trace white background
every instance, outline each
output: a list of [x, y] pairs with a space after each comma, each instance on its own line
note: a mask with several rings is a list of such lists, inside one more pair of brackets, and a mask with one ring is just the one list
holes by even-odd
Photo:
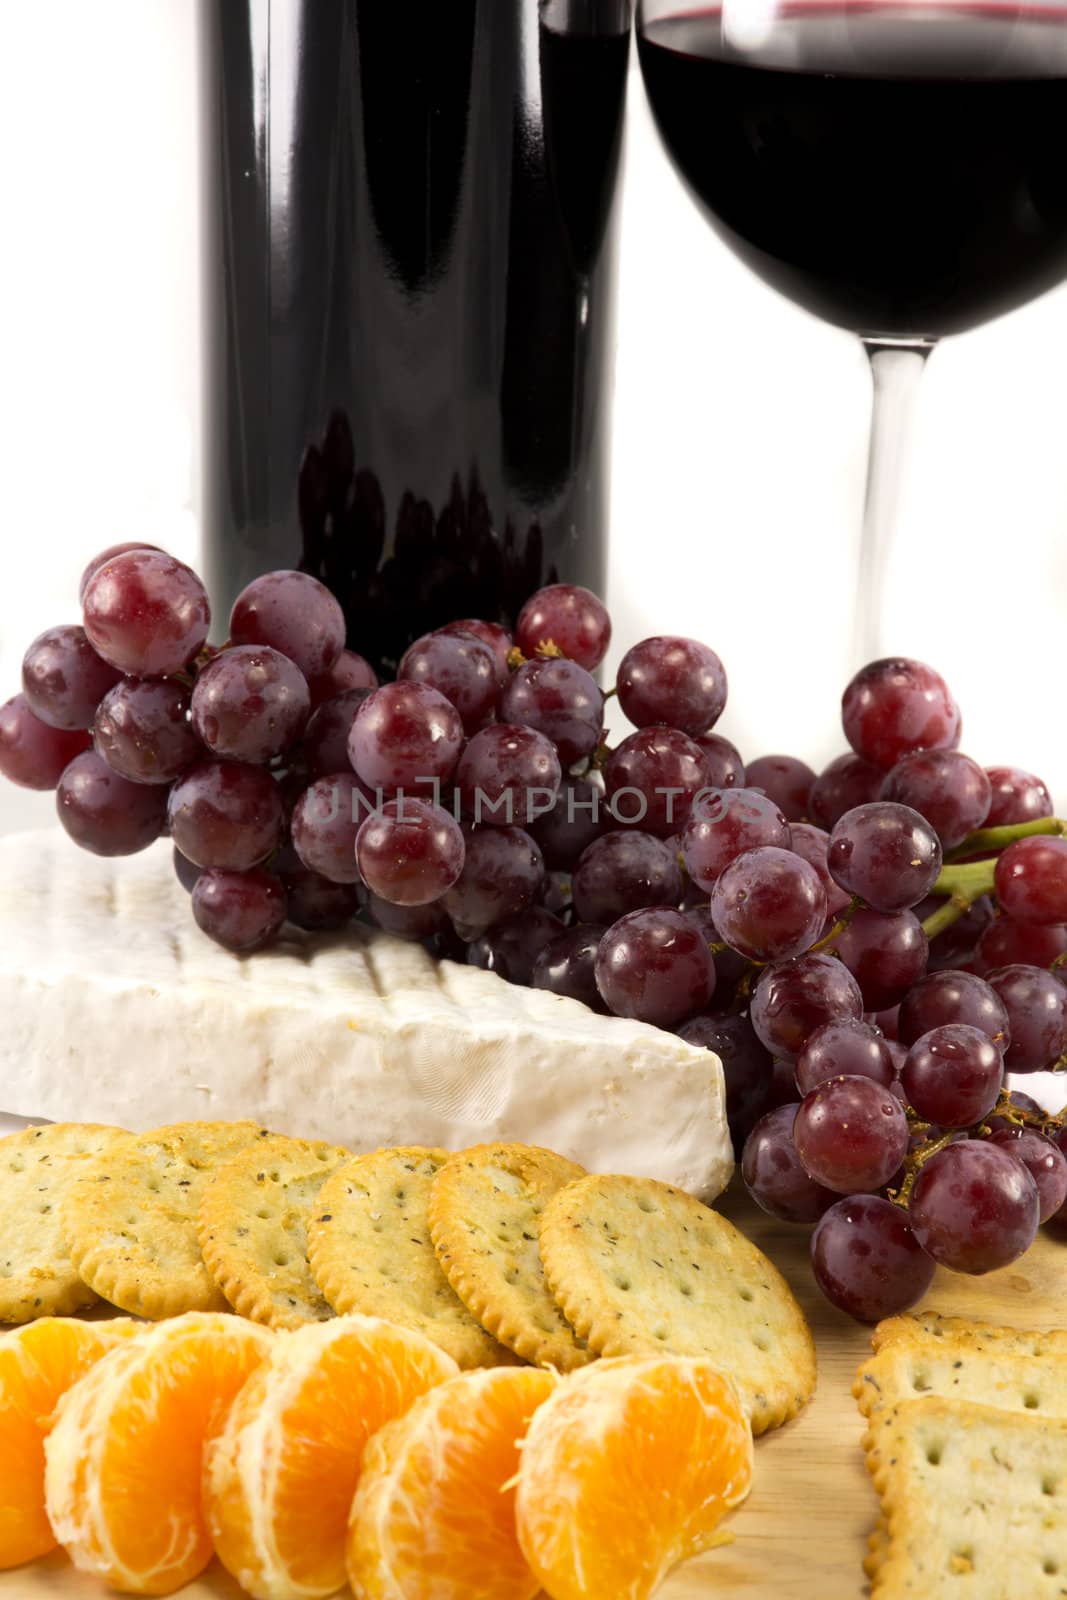
[[[136, 535], [196, 560], [195, 461], [197, 334], [193, 0], [51, 0], [47, 7], [0, 3], [0, 533], [0, 700], [16, 689], [21, 650], [42, 626], [74, 618], [77, 573], [100, 546]], [[765, 289], [719, 244], [682, 191], [655, 140], [636, 73], [631, 88], [624, 212], [610, 597], [620, 646], [650, 631], [681, 631], [707, 639], [726, 660], [733, 692], [722, 726], [748, 757], [782, 748], [820, 764], [842, 748], [836, 705], [845, 680], [871, 390], [856, 341], [809, 318]], [[926, 375], [894, 573], [883, 603], [888, 647], [928, 659], [945, 673], [965, 708], [965, 747], [980, 760], [1032, 766], [1067, 803], [1067, 754], [1061, 749], [1061, 656], [1067, 601], [1067, 293], [1061, 292], [1007, 320], [941, 348]], [[52, 800], [0, 788], [0, 831], [49, 818]]]

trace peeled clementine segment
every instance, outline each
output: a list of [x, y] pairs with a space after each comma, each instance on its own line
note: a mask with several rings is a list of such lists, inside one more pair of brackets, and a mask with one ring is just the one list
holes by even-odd
[[515, 1524], [515, 1481], [522, 1438], [536, 1409], [550, 1396], [558, 1380], [548, 1371], [508, 1367], [466, 1372], [419, 1400], [403, 1418], [385, 1428], [371, 1440], [352, 1507], [347, 1550], [348, 1577], [357, 1600], [532, 1600], [541, 1587], [519, 1548]]
[[113, 1347], [142, 1326], [127, 1318], [90, 1324], [64, 1317], [45, 1317], [0, 1337], [0, 1569], [38, 1558], [57, 1544], [45, 1510], [45, 1441], [54, 1410], [62, 1395]]
[[227, 1423], [205, 1457], [204, 1485], [206, 1514], [220, 1560], [254, 1600], [299, 1600], [331, 1594], [345, 1584], [345, 1530], [368, 1439], [380, 1426], [404, 1413], [419, 1396], [459, 1372], [456, 1362], [422, 1334], [378, 1319], [354, 1314], [278, 1335], [269, 1361], [255, 1373], [232, 1407]]
[[735, 1386], [706, 1359], [652, 1355], [603, 1360], [565, 1379], [534, 1417], [523, 1446], [516, 1503], [518, 1537], [522, 1551], [542, 1586], [557, 1600], [647, 1600], [673, 1565], [718, 1543], [715, 1530], [725, 1512], [747, 1496], [752, 1476], [751, 1428]]
[[274, 1336], [267, 1330], [230, 1314], [191, 1312], [156, 1325], [104, 1356], [64, 1397], [46, 1444], [46, 1507], [55, 1535], [76, 1566], [126, 1593], [167, 1595], [195, 1577], [211, 1560], [212, 1547], [201, 1504], [203, 1447], [221, 1424], [236, 1394], [269, 1350]]

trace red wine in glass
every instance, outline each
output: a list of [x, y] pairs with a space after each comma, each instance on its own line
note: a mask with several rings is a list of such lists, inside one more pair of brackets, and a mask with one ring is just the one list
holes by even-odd
[[940, 336], [966, 331], [1038, 297], [1067, 276], [1067, 5], [1034, 0], [728, 0], [706, 8], [679, 0], [642, 0], [638, 17], [639, 60], [656, 125], [677, 171], [713, 226], [750, 268], [799, 305], [862, 336], [872, 360], [877, 398], [858, 603], [857, 655], [882, 654], [877, 612], [891, 537], [895, 482], [907, 407], [927, 356]]
[[737, 253], [774, 287], [823, 318], [864, 335], [932, 338], [966, 330], [1027, 302], [1067, 276], [1067, 11], [999, 6], [857, 6], [826, 3], [786, 7], [764, 50], [730, 47], [721, 7], [651, 21], [640, 35], [641, 62], [649, 98], [664, 143], [691, 191]]

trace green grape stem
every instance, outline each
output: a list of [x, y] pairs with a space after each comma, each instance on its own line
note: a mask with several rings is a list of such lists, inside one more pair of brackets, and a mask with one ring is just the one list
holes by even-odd
[[[972, 1138], [989, 1137], [991, 1133], [990, 1120], [995, 1117], [1001, 1118], [1010, 1125], [1022, 1128], [1032, 1128], [1049, 1138], [1055, 1137], [1064, 1127], [1064, 1116], [1031, 1112], [1012, 1103], [1006, 1089], [987, 1118], [970, 1128], [949, 1130], [933, 1140], [925, 1140], [905, 1157], [904, 1166], [905, 1176], [899, 1189], [888, 1189], [886, 1193], [891, 1201], [906, 1210], [917, 1176], [923, 1165], [961, 1136]], [[930, 1125], [909, 1107], [906, 1113], [912, 1133], [928, 1133]]]
[[[1067, 833], [1067, 822], [1057, 818], [1045, 818], [1034, 822], [984, 829], [971, 834], [949, 857], [931, 892], [946, 897], [945, 902], [923, 922], [924, 931], [931, 940], [951, 927], [979, 898], [994, 891], [996, 855], [1019, 839], [1035, 836], [1061, 836]], [[971, 861], [959, 858], [992, 852], [990, 859]]]

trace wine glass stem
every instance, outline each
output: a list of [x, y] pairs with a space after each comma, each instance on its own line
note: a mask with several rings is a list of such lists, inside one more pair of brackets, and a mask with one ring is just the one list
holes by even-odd
[[885, 655], [887, 646], [884, 636], [885, 592], [899, 505], [900, 491], [920, 383], [926, 362], [937, 341], [895, 341], [864, 339], [873, 379], [873, 413], [864, 516], [860, 553], [853, 644], [853, 664], [856, 668]]

